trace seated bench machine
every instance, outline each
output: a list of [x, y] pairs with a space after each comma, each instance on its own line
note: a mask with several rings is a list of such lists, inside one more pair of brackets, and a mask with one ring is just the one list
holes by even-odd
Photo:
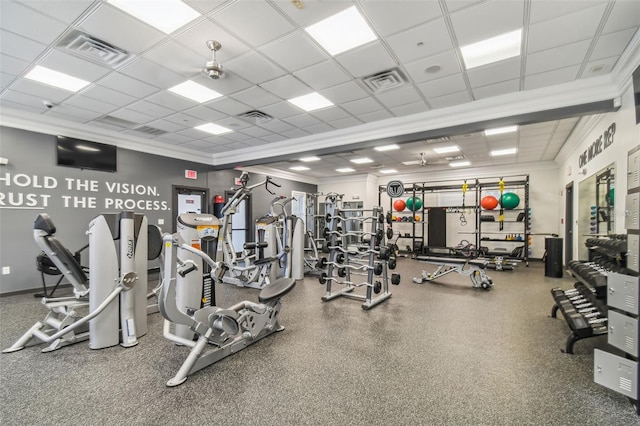
[[[209, 306], [193, 309], [178, 305], [178, 299], [184, 300], [188, 295], [178, 296], [186, 289], [177, 287], [177, 276], [193, 272], [192, 264], [183, 263], [178, 258], [178, 249], [199, 256], [211, 269], [210, 275], [214, 282], [214, 293], [216, 283], [221, 283], [225, 269], [205, 253], [185, 243], [181, 234], [164, 235], [164, 270], [162, 286], [159, 299], [159, 311], [165, 319], [164, 336], [171, 341], [191, 348], [190, 353], [174, 377], [167, 382], [167, 386], [172, 387], [184, 383], [188, 376], [237, 352], [265, 337], [285, 329], [279, 324], [280, 299], [294, 288], [295, 280], [291, 278], [280, 278], [262, 288], [258, 296], [259, 302], [243, 301], [225, 309], [215, 306]], [[187, 327], [196, 336], [196, 340], [183, 337], [171, 332], [171, 324]]]
[[415, 283], [420, 284], [426, 281], [432, 281], [440, 277], [456, 271], [459, 274], [469, 276], [474, 288], [490, 289], [493, 285], [493, 282], [486, 272], [488, 261], [484, 260], [478, 260], [463, 258], [453, 258], [429, 256], [416, 256], [415, 259], [424, 263], [436, 265], [437, 269], [431, 273], [423, 270], [421, 277], [414, 277], [413, 280]]
[[[146, 217], [130, 212], [122, 212], [118, 214], [105, 214], [98, 216], [90, 222], [88, 231], [90, 263], [88, 279], [79, 263], [54, 235], [57, 229], [47, 214], [39, 214], [34, 225], [35, 242], [72, 284], [74, 296], [69, 297], [43, 298], [42, 303], [50, 310], [44, 320], [36, 323], [17, 341], [2, 352], [7, 353], [20, 350], [32, 343], [40, 342], [51, 344], [41, 352], [47, 352], [88, 339], [90, 348], [99, 349], [121, 344], [124, 348], [138, 344], [137, 338], [147, 333], [147, 266], [148, 238]], [[89, 313], [82, 318], [78, 313], [88, 307]]]

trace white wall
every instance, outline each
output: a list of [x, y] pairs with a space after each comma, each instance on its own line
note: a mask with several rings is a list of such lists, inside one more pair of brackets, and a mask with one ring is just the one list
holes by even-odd
[[[580, 124], [581, 128], [576, 130], [570, 137], [565, 146], [574, 148], [563, 153], [564, 159], [559, 167], [560, 173], [559, 179], [555, 186], [557, 191], [562, 192], [562, 199], [558, 206], [558, 216], [564, 218], [565, 194], [564, 190], [569, 183], [573, 182], [574, 186], [573, 196], [574, 215], [573, 232], [573, 259], [578, 259], [579, 246], [578, 219], [581, 213], [578, 209], [579, 203], [579, 187], [581, 182], [610, 164], [615, 164], [616, 175], [615, 184], [616, 199], [620, 200], [622, 194], [626, 194], [627, 153], [640, 143], [640, 126], [635, 124], [635, 109], [631, 81], [630, 79], [621, 98], [621, 107], [618, 111], [582, 119]], [[612, 144], [588, 162], [584, 167], [580, 167], [579, 159], [581, 154], [608, 129], [613, 122], [616, 126]], [[624, 204], [619, 202], [614, 204], [615, 233], [625, 233], [624, 224]], [[564, 226], [559, 231], [564, 238]]]

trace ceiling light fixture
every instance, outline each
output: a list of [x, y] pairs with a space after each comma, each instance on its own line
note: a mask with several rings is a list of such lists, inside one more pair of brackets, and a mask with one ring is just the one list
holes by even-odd
[[522, 32], [522, 28], [514, 31], [503, 34], [478, 42], [467, 45], [460, 48], [464, 63], [467, 70], [520, 55]]
[[287, 101], [308, 112], [327, 107], [335, 105], [317, 92], [313, 92], [305, 95], [290, 99]]
[[305, 166], [294, 166], [290, 167], [290, 170], [299, 171], [305, 171], [310, 170], [310, 168]]
[[332, 55], [336, 55], [369, 42], [377, 39], [377, 37], [354, 5], [344, 11], [340, 12], [306, 28], [305, 31], [310, 35], [326, 50]]
[[157, 5], [153, 5], [146, 1], [114, 0], [108, 0], [109, 3], [125, 12], [163, 32], [169, 34], [200, 16], [202, 16], [197, 11], [179, 0], [163, 0]]
[[459, 152], [459, 147], [454, 145], [452, 146], [448, 146], [436, 148], [433, 148], [433, 151], [438, 154], [442, 154], [455, 152]]
[[517, 125], [511, 125], [513, 126], [509, 126], [498, 128], [488, 129], [484, 130], [484, 135], [487, 136], [492, 136], [502, 134], [515, 132], [519, 129]]
[[29, 73], [25, 75], [25, 78], [35, 81], [58, 88], [73, 92], [77, 92], [91, 83], [82, 79], [38, 65], [33, 68]]
[[514, 148], [507, 148], [509, 149], [494, 150], [490, 152], [490, 155], [495, 157], [496, 156], [511, 155], [516, 153], [518, 149]]
[[300, 158], [300, 161], [305, 162], [310, 162], [319, 161], [320, 159], [320, 157], [314, 156], [308, 156], [310, 157], [306, 157]]
[[397, 170], [395, 169], [382, 169], [384, 170], [379, 170], [380, 173], [387, 174], [392, 174], [397, 173]]
[[400, 147], [396, 144], [391, 144], [389, 145], [379, 146], [374, 148], [374, 150], [381, 152], [382, 152], [399, 149]]
[[338, 172], [342, 173], [346, 173], [355, 172], [356, 170], [352, 168], [346, 167], [347, 168], [342, 168], [334, 169]]
[[355, 164], [363, 164], [372, 163], [373, 161], [374, 160], [365, 157], [361, 158], [351, 159], [350, 161]]
[[169, 91], [194, 101], [202, 103], [221, 97], [223, 95], [200, 84], [189, 80], [186, 81], [168, 89]]
[[232, 130], [224, 127], [213, 123], [205, 123], [207, 124], [200, 125], [195, 127], [195, 129], [199, 130], [216, 135], [219, 135], [227, 133], [234, 131]]
[[472, 164], [468, 161], [460, 161], [456, 162], [451, 162], [448, 164], [452, 167], [462, 167], [471, 165]]

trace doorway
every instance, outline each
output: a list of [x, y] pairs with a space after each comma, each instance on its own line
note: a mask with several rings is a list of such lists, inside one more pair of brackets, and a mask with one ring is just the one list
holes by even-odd
[[565, 189], [565, 262], [565, 266], [569, 264], [572, 259], [573, 255], [573, 220], [574, 222], [573, 213], [573, 182], [570, 182]]
[[209, 208], [208, 204], [209, 194], [209, 188], [203, 188], [172, 185], [172, 210], [174, 213], [174, 219], [172, 225], [173, 232], [176, 233], [176, 222], [177, 218], [180, 214], [192, 212], [193, 213], [208, 213]]

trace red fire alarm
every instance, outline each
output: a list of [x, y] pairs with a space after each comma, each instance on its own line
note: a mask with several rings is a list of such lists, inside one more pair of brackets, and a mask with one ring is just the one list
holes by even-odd
[[185, 170], [185, 178], [188, 179], [197, 179], [197, 171], [193, 170]]

